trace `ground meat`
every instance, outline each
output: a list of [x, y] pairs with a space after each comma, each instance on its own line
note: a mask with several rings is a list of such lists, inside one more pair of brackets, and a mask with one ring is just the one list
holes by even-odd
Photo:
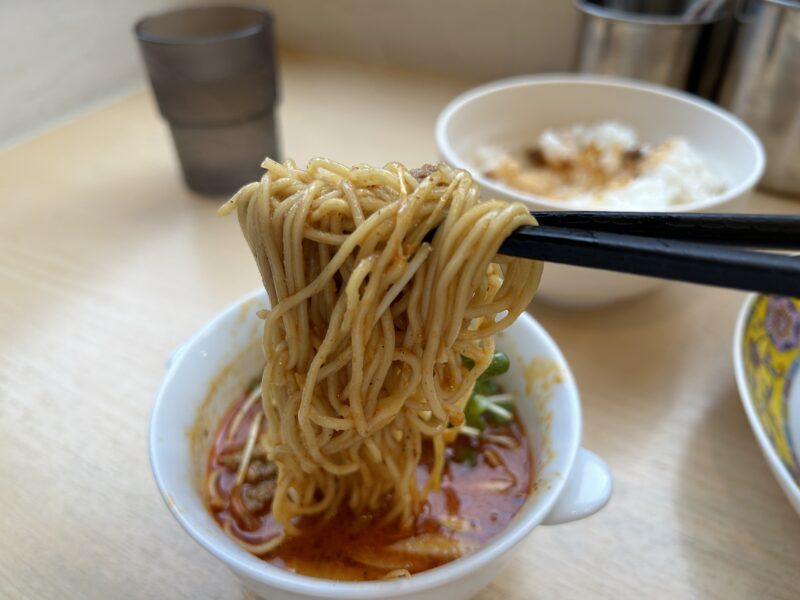
[[639, 162], [644, 158], [644, 154], [642, 150], [637, 148], [633, 148], [635, 149], [628, 150], [623, 153], [623, 158], [627, 161], [633, 163]]
[[223, 454], [218, 456], [217, 461], [220, 465], [230, 470], [234, 471], [238, 469], [239, 464], [241, 460], [241, 452], [233, 452], [235, 453]]
[[536, 146], [525, 148], [525, 153], [526, 157], [532, 166], [541, 167], [546, 166], [547, 162], [544, 154], [540, 148]]
[[248, 467], [245, 479], [247, 482], [256, 483], [272, 476], [276, 473], [276, 466], [272, 463], [261, 460], [253, 460]]
[[411, 170], [411, 174], [415, 179], [420, 180], [427, 178], [438, 170], [438, 165], [426, 164], [422, 166]]
[[270, 504], [275, 492], [276, 487], [276, 483], [274, 479], [268, 479], [254, 485], [243, 485], [243, 502], [248, 511], [253, 514], [257, 514], [262, 513], [269, 508]]

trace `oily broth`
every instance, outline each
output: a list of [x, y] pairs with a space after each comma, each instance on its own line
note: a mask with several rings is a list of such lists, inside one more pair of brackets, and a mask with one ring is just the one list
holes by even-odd
[[[430, 492], [412, 527], [403, 529], [396, 524], [381, 523], [381, 514], [355, 515], [345, 508], [326, 521], [318, 517], [300, 519], [302, 534], [285, 538], [276, 549], [258, 556], [272, 564], [304, 575], [341, 580], [381, 580], [390, 572], [404, 569], [412, 574], [442, 565], [479, 548], [505, 529], [531, 493], [535, 478], [530, 444], [522, 424], [516, 415], [508, 424], [489, 424], [480, 439], [460, 435], [448, 446], [440, 489]], [[217, 480], [205, 482], [214, 487], [218, 499], [211, 503], [211, 494], [207, 491], [208, 505], [216, 521], [232, 535], [251, 545], [258, 545], [280, 534], [282, 529], [269, 511], [269, 501], [251, 514], [255, 520], [243, 519], [232, 504], [238, 500], [233, 496], [237, 470], [228, 457], [244, 447], [250, 424], [261, 409], [259, 402], [251, 408], [228, 439], [232, 420], [248, 394], [244, 393], [232, 406], [223, 418], [210, 453], [207, 473], [219, 472]], [[428, 481], [432, 462], [432, 450], [427, 443], [416, 472], [418, 484], [421, 490]], [[255, 484], [269, 489], [268, 478], [256, 484], [245, 482], [244, 487], [251, 491]]]

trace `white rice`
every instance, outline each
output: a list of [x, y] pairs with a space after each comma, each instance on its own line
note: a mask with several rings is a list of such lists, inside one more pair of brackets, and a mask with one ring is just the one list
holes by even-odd
[[675, 137], [654, 146], [641, 145], [633, 129], [613, 120], [590, 125], [577, 124], [562, 130], [546, 130], [537, 137], [536, 146], [546, 162], [545, 166], [523, 167], [524, 159], [504, 149], [489, 146], [478, 149], [478, 162], [486, 172], [494, 171], [499, 167], [511, 165], [520, 175], [519, 181], [537, 181], [538, 174], [550, 181], [558, 177], [559, 169], [548, 165], [568, 164], [579, 165], [587, 163], [587, 156], [591, 157], [592, 171], [612, 178], [623, 169], [626, 153], [640, 152], [642, 156], [638, 176], [620, 179], [605, 187], [597, 187], [587, 190], [566, 181], [554, 188], [552, 195], [539, 193], [501, 177], [495, 177], [512, 187], [553, 199], [571, 208], [578, 207], [611, 210], [667, 210], [672, 207], [714, 198], [726, 189], [725, 183], [709, 169], [705, 161], [684, 138]]

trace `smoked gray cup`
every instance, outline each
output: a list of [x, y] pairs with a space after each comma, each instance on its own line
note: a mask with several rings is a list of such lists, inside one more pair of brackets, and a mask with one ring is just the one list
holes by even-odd
[[262, 177], [261, 163], [266, 156], [280, 160], [274, 112], [278, 99], [272, 14], [265, 10], [233, 6], [217, 7], [211, 6], [168, 11], [142, 18], [134, 27], [160, 113], [169, 123], [186, 184], [193, 191], [207, 195], [229, 195], [243, 185]]

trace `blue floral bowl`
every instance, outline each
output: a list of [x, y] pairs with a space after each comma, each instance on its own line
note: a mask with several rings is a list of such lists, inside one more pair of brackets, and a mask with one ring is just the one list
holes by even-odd
[[777, 296], [752, 295], [741, 309], [736, 329], [733, 353], [738, 389], [752, 429], [775, 476], [796, 509], [800, 514], [800, 403], [800, 332], [800, 299]]

